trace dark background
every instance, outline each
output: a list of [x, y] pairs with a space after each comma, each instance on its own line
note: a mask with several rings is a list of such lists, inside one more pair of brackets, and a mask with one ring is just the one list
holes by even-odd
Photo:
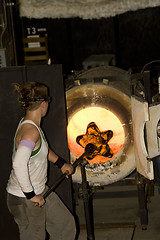
[[[58, 154], [69, 161], [69, 154], [67, 142], [66, 125], [66, 113], [63, 82], [61, 65], [53, 65], [47, 66], [11, 67], [0, 69], [0, 114], [1, 118], [0, 131], [1, 160], [1, 166], [0, 171], [1, 179], [0, 184], [1, 192], [0, 201], [1, 199], [0, 210], [0, 238], [6, 240], [18, 240], [18, 230], [16, 225], [6, 206], [6, 187], [11, 168], [11, 160], [13, 140], [16, 128], [18, 123], [25, 113], [21, 110], [16, 100], [16, 95], [13, 91], [12, 83], [15, 82], [23, 83], [27, 81], [37, 81], [45, 83], [49, 87], [52, 100], [47, 116], [44, 119], [42, 126], [50, 147]], [[63, 200], [70, 210], [73, 210], [72, 205], [71, 183], [69, 179], [65, 179], [63, 183], [57, 188], [57, 193]], [[51, 164], [49, 166], [49, 186], [61, 175], [61, 171]]]
[[[89, 20], [84, 20], [79, 18], [63, 19], [50, 19], [46, 18], [42, 19], [15, 18], [15, 28], [19, 65], [23, 64], [23, 50], [21, 53], [21, 43], [22, 37], [19, 32], [24, 36], [38, 33], [31, 30], [35, 29], [46, 28], [46, 32], [48, 36], [49, 55], [53, 63], [60, 63], [63, 67], [63, 74], [70, 74], [72, 70], [82, 70], [82, 61], [92, 54], [115, 54], [116, 60], [116, 66], [126, 70], [130, 68], [135, 72], [139, 72], [145, 64], [153, 60], [159, 59], [160, 49], [160, 23], [160, 7], [155, 7], [132, 12], [132, 11], [119, 15], [115, 17]], [[30, 29], [30, 32], [26, 29]]]
[[[53, 99], [50, 110], [47, 117], [45, 118], [42, 126], [47, 136], [49, 143], [58, 154], [68, 159], [68, 152], [66, 138], [66, 124], [64, 90], [62, 78], [70, 75], [72, 70], [78, 71], [83, 69], [82, 63], [87, 57], [93, 54], [115, 54], [116, 60], [116, 66], [125, 70], [132, 69], [133, 72], [139, 72], [145, 64], [153, 60], [160, 59], [160, 7], [150, 8], [122, 14], [115, 17], [89, 20], [85, 20], [78, 18], [62, 19], [37, 19], [19, 18], [18, 7], [13, 7], [13, 20], [7, 10], [8, 24], [8, 28], [3, 40], [4, 46], [9, 48], [9, 54], [11, 65], [18, 65], [19, 67], [15, 67], [0, 69], [0, 114], [1, 118], [0, 133], [1, 159], [1, 187], [0, 222], [1, 238], [9, 240], [13, 239], [17, 240], [17, 229], [12, 218], [9, 214], [6, 205], [6, 193], [5, 189], [11, 168], [11, 152], [14, 133], [18, 122], [23, 114], [16, 102], [11, 85], [12, 82], [25, 82], [27, 79], [41, 81], [47, 84], [50, 88], [50, 94]], [[22, 39], [29, 34], [28, 29], [30, 29], [30, 34], [36, 34], [39, 28], [47, 30], [41, 32], [42, 35], [47, 33], [48, 37], [48, 48], [50, 57], [54, 66], [48, 66], [20, 67], [24, 65], [23, 56], [23, 48]], [[70, 183], [66, 189], [65, 181], [61, 186], [65, 192], [59, 188], [58, 192], [60, 196], [64, 197], [67, 205], [72, 208], [71, 193]], [[58, 174], [53, 174], [49, 179], [51, 184]], [[12, 51], [12, 45], [15, 40], [16, 47], [16, 52]], [[12, 19], [15, 28], [11, 30], [11, 23]], [[51, 167], [50, 172], [55, 169]], [[15, 35], [15, 39], [13, 35], [13, 30]], [[13, 58], [17, 57], [17, 61]]]

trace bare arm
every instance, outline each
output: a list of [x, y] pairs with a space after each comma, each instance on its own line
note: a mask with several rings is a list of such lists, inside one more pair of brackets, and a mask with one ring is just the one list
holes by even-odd
[[48, 160], [52, 162], [53, 163], [55, 163], [58, 159], [58, 155], [55, 153], [49, 148], [48, 155]]
[[[65, 162], [61, 168], [60, 168], [62, 172], [63, 173], [67, 173], [67, 175], [68, 175], [72, 174], [73, 170], [73, 169], [72, 165]], [[49, 158], [47, 159], [56, 165], [57, 159], [59, 162], [59, 156], [52, 151], [53, 150], [49, 149], [48, 157]]]

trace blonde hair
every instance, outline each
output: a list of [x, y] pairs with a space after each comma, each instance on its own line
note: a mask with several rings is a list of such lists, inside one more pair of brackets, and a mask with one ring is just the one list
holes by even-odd
[[18, 92], [18, 97], [17, 99], [22, 109], [23, 108], [25, 110], [36, 110], [40, 105], [42, 101], [47, 101], [48, 97], [49, 99], [48, 93], [48, 89], [46, 85], [42, 83], [36, 82], [28, 82], [24, 84], [14, 83], [13, 84], [14, 89]]

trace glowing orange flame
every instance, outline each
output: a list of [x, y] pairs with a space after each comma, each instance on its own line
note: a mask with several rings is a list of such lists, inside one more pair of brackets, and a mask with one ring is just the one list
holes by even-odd
[[[80, 157], [84, 152], [84, 148], [77, 144], [76, 141], [77, 136], [78, 136], [85, 133], [86, 131], [87, 125], [91, 122], [95, 122], [98, 127], [101, 131], [112, 130], [113, 132], [113, 136], [109, 142], [108, 143], [108, 144], [111, 149], [113, 153], [113, 157], [120, 151], [123, 146], [125, 137], [123, 127], [120, 121], [117, 116], [115, 116], [112, 112], [101, 107], [91, 107], [80, 110], [79, 112], [78, 112], [70, 119], [67, 130], [68, 139], [68, 143], [70, 151], [77, 157]], [[109, 158], [101, 156], [96, 156], [90, 162], [96, 163], [105, 162], [109, 159]]]

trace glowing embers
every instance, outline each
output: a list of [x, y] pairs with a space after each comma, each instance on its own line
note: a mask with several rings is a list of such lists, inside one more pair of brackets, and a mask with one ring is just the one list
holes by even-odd
[[[97, 148], [97, 153], [96, 150], [91, 158], [90, 163], [103, 163], [114, 157], [123, 147], [125, 137], [123, 127], [120, 121], [117, 116], [115, 116], [112, 112], [101, 107], [89, 107], [84, 109], [83, 109], [78, 112], [70, 119], [67, 130], [68, 138], [68, 142], [70, 151], [77, 157], [83, 154], [85, 145], [89, 143], [95, 144]], [[77, 143], [76, 141], [77, 138]]]

